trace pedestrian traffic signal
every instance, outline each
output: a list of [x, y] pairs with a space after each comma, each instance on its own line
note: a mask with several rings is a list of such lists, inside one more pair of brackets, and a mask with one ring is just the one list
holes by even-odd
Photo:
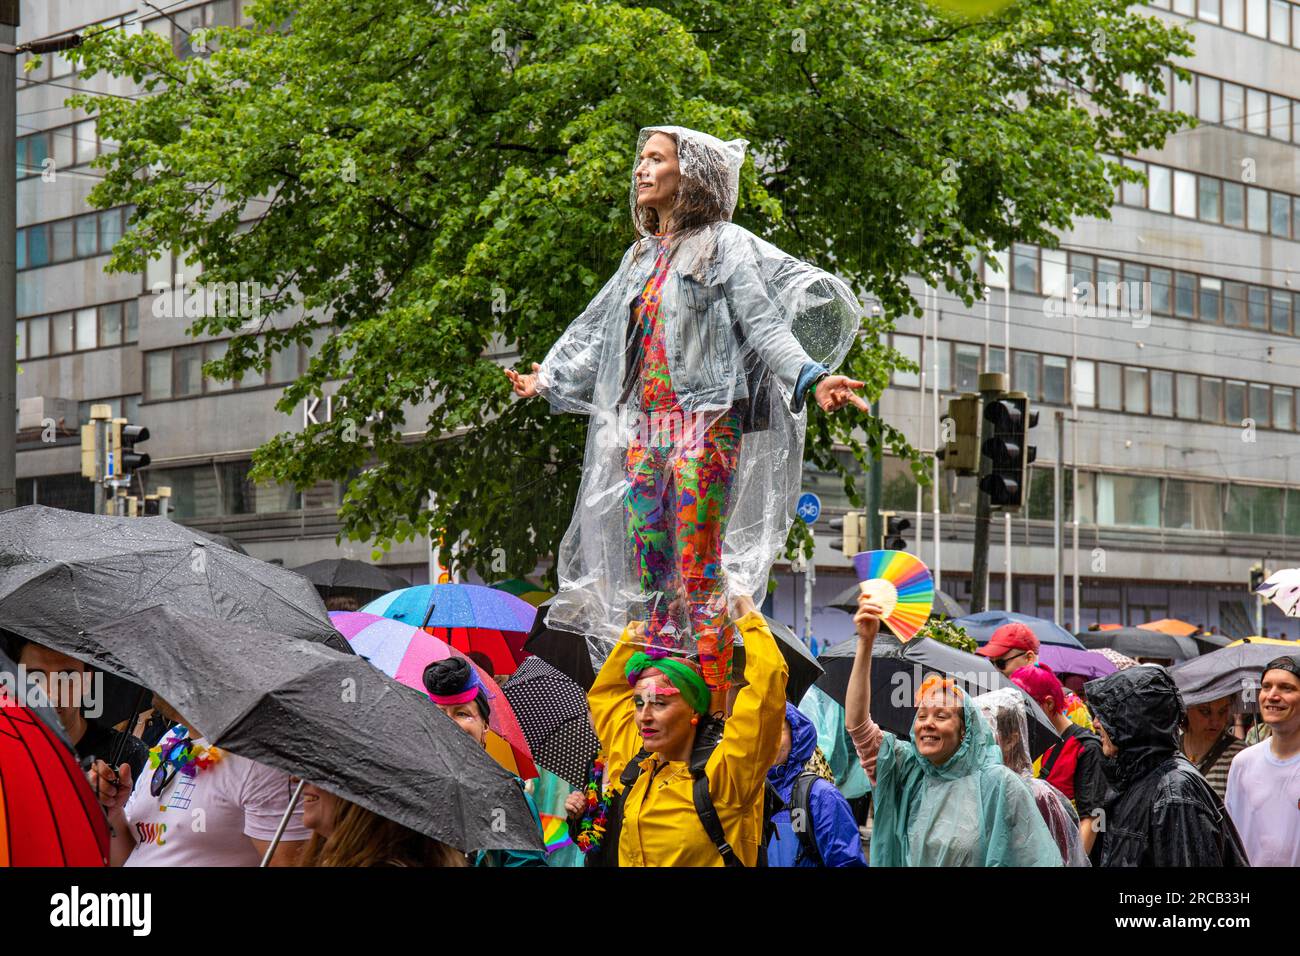
[[839, 540], [832, 539], [830, 543], [831, 548], [842, 551], [846, 557], [850, 557], [866, 549], [866, 515], [861, 512], [848, 512], [843, 516], [830, 519], [830, 530], [842, 533]]
[[955, 471], [962, 475], [973, 475], [979, 472], [979, 395], [965, 394], [960, 397], [949, 400], [947, 413], [942, 420], [945, 440], [945, 446], [936, 452], [945, 470]]
[[1256, 591], [1263, 584], [1266, 579], [1266, 573], [1264, 569], [1261, 565], [1256, 565], [1251, 567], [1250, 572], [1250, 582], [1249, 586], [1252, 593]]
[[1007, 512], [1017, 511], [1024, 505], [1028, 465], [1036, 458], [1036, 448], [1028, 445], [1028, 430], [1037, 424], [1038, 412], [1030, 409], [1027, 395], [1022, 392], [1007, 392], [985, 405], [984, 416], [988, 437], [983, 441], [982, 452], [991, 459], [991, 471], [980, 479], [979, 488], [989, 496], [991, 506]]
[[907, 543], [903, 536], [912, 527], [909, 519], [896, 516], [894, 512], [881, 512], [881, 517], [885, 519], [883, 549], [905, 551], [907, 550]]
[[127, 418], [114, 418], [111, 423], [112, 478], [128, 477], [138, 469], [149, 467], [151, 460], [149, 454], [135, 451], [136, 444], [148, 441], [150, 437], [148, 427], [130, 424]]

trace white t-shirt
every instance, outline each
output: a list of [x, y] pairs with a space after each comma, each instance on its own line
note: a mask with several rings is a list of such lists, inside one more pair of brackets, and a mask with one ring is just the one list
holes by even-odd
[[[249, 837], [265, 841], [273, 839], [291, 796], [288, 774], [225, 751], [218, 762], [189, 778], [178, 771], [157, 799], [149, 793], [153, 772], [147, 765], [133, 789], [124, 810], [136, 845], [125, 866], [258, 866], [261, 860]], [[281, 841], [306, 840], [311, 833], [302, 825], [302, 805], [297, 806]], [[180, 736], [174, 727], [159, 742], [164, 752]], [[207, 741], [199, 737], [196, 742], [207, 747]]]
[[1282, 761], [1272, 754], [1272, 739], [1266, 739], [1236, 754], [1230, 765], [1225, 802], [1229, 813], [1242, 839], [1251, 866], [1300, 866], [1300, 753]]

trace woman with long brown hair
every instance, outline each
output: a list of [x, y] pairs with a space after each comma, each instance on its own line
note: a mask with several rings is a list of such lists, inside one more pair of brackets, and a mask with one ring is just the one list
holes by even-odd
[[860, 323], [860, 303], [843, 281], [788, 254], [731, 221], [737, 202], [747, 140], [726, 140], [677, 125], [642, 128], [630, 184], [631, 224], [639, 235], [615, 274], [530, 373], [505, 372], [519, 397], [544, 396], [554, 410], [593, 416], [575, 512], [558, 554], [560, 590], [549, 606], [547, 625], [587, 636], [594, 660], [604, 659], [630, 620], [644, 621], [647, 642], [656, 649], [697, 652], [714, 709], [722, 709], [731, 670], [730, 600], [765, 594], [770, 568], [787, 537], [802, 476], [805, 403], [811, 397], [827, 413], [851, 404], [870, 410], [858, 392], [865, 384], [831, 372], [845, 357]]
[[465, 855], [447, 845], [309, 783], [303, 787], [303, 823], [313, 834], [299, 860], [299, 865], [307, 867], [446, 867], [469, 866]]

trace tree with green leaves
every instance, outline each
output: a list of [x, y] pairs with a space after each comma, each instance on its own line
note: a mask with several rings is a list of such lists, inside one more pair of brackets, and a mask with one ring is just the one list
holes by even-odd
[[[587, 422], [511, 396], [498, 356], [515, 347], [521, 369], [538, 360], [611, 273], [635, 235], [627, 202], [637, 131], [668, 122], [751, 141], [735, 220], [796, 256], [835, 271], [875, 304], [841, 372], [866, 382], [873, 402], [905, 359], [879, 342], [893, 315], [920, 312], [904, 280], [912, 274], [972, 302], [981, 292], [972, 256], [1020, 241], [1048, 245], [1079, 216], [1107, 217], [1116, 183], [1138, 175], [1098, 156], [1157, 146], [1188, 119], [1128, 90], [1126, 76], [1162, 90], [1162, 67], [1190, 50], [1191, 37], [1121, 0], [1023, 0], [987, 20], [955, 20], [918, 0], [697, 0], [649, 3], [534, 0], [258, 0], [253, 28], [209, 30], [210, 55], [182, 60], [154, 33], [100, 32], [73, 53], [86, 75], [131, 76], [143, 93], [135, 99], [73, 95], [120, 148], [96, 161], [107, 173], [90, 198], [98, 206], [134, 204], [136, 217], [114, 250], [109, 269], [140, 272], [162, 250], [189, 250], [207, 283], [256, 282], [264, 292], [263, 312], [289, 312], [300, 320], [252, 330], [238, 314], [198, 318], [193, 334], [231, 336], [226, 355], [205, 370], [225, 379], [269, 364], [272, 353], [330, 331], [277, 406], [286, 412], [329, 387], [372, 420], [362, 432], [346, 417], [279, 435], [255, 453], [255, 478], [305, 485], [350, 478], [340, 517], [346, 536], [383, 545], [426, 533], [467, 542], [459, 557], [482, 573], [522, 575], [553, 554], [572, 511]], [[831, 454], [845, 444], [861, 464], [887, 448], [923, 468], [900, 432], [876, 417], [811, 414], [806, 460], [842, 475], [851, 500], [860, 504], [854, 474]]]

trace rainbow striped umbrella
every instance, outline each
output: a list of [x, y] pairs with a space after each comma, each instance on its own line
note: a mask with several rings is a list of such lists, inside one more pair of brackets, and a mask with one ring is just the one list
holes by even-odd
[[933, 604], [935, 591], [930, 571], [917, 557], [906, 552], [894, 550], [877, 550], [858, 553], [852, 560], [864, 593], [874, 594], [884, 609], [882, 620], [903, 643], [910, 640], [927, 621]]
[[437, 584], [405, 588], [385, 594], [361, 608], [363, 612], [397, 620], [416, 627], [423, 627], [496, 674], [512, 674], [526, 656], [523, 647], [536, 615], [536, 607], [507, 592], [482, 585], [462, 584]]
[[[412, 625], [363, 611], [353, 612], [330, 612], [331, 623], [350, 643], [354, 651], [379, 670], [403, 684], [427, 694], [423, 681], [423, 672], [430, 663], [454, 656], [466, 656], [443, 641]], [[498, 692], [490, 698], [490, 713], [487, 752], [509, 771], [524, 779], [537, 777], [538, 773], [526, 738], [504, 693]], [[468, 657], [490, 694], [497, 685], [490, 675]]]

